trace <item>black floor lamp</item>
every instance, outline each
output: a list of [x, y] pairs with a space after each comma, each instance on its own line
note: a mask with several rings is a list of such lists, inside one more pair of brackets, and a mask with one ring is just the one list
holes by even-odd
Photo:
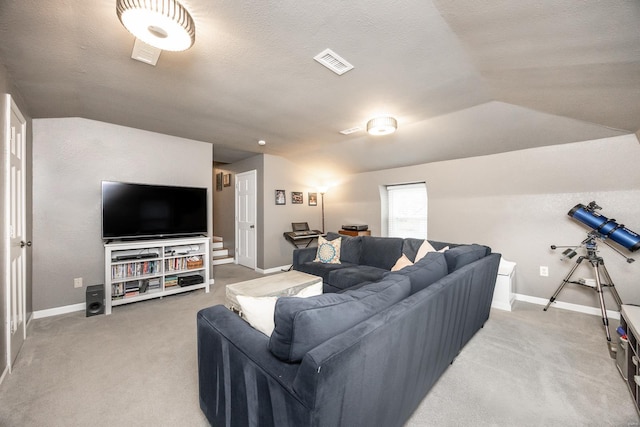
[[322, 234], [325, 234], [325, 226], [324, 207], [324, 195], [326, 191], [326, 188], [319, 188], [318, 191], [320, 192], [321, 196], [321, 201], [322, 221]]

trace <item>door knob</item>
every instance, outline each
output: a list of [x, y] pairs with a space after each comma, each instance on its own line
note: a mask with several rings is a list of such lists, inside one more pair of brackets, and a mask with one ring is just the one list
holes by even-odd
[[249, 229], [250, 228], [252, 229], [255, 228], [255, 225], [250, 225]]
[[32, 246], [32, 242], [31, 241], [25, 242], [26, 241], [21, 241], [20, 243], [20, 247], [22, 248], [26, 246], [32, 247], [30, 246]]

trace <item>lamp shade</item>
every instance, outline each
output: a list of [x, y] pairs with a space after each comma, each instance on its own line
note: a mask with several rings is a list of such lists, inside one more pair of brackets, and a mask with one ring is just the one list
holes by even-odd
[[182, 51], [190, 48], [195, 43], [195, 24], [191, 16], [185, 8], [175, 0], [117, 0], [116, 11], [121, 23], [137, 38], [150, 45], [163, 50], [174, 51]]
[[372, 119], [367, 122], [367, 132], [372, 135], [385, 135], [393, 133], [397, 128], [397, 121], [395, 118], [388, 116], [384, 116], [378, 117]]

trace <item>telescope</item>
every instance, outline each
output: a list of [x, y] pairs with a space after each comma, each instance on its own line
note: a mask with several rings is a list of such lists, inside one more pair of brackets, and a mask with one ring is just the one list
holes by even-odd
[[[594, 289], [597, 293], [600, 305], [601, 313], [607, 341], [611, 342], [608, 319], [603, 294], [603, 288], [609, 288], [619, 311], [622, 303], [604, 263], [604, 259], [598, 255], [597, 240], [601, 240], [620, 255], [626, 258], [627, 263], [633, 263], [634, 259], [627, 257], [617, 249], [607, 243], [606, 239], [609, 239], [632, 252], [640, 249], [640, 236], [623, 225], [596, 212], [602, 208], [593, 201], [587, 205], [578, 204], [569, 211], [568, 215], [592, 229], [585, 240], [578, 246], [570, 247], [563, 252], [563, 259], [570, 259], [577, 255], [576, 249], [583, 246], [586, 250], [586, 255], [579, 256], [576, 262], [562, 282], [545, 307], [544, 312], [554, 302], [565, 285], [569, 283], [590, 287], [583, 279], [576, 281], [570, 278], [585, 258], [591, 264], [594, 275], [595, 283]], [[550, 249], [554, 250], [562, 246], [552, 245]], [[610, 353], [613, 348], [609, 347]]]
[[602, 240], [609, 239], [617, 243], [632, 252], [640, 249], [640, 236], [626, 227], [622, 224], [618, 224], [615, 219], [609, 219], [597, 212], [601, 207], [597, 205], [594, 200], [586, 206], [582, 204], [578, 204], [568, 212], [569, 216], [581, 222], [594, 230]]

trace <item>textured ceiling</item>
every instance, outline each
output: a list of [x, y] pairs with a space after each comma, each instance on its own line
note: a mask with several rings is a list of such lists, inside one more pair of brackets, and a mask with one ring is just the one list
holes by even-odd
[[[257, 153], [280, 155], [331, 175], [389, 168], [633, 133], [640, 129], [640, 1], [555, 0], [537, 1], [414, 0], [373, 2], [361, 0], [312, 2], [294, 1], [262, 2], [182, 0], [197, 22], [196, 44], [186, 52], [162, 52], [156, 68], [130, 59], [134, 39], [121, 25], [115, 13], [115, 0], [0, 0], [0, 62], [6, 67], [34, 118], [81, 117], [213, 143], [215, 161], [233, 162]], [[346, 136], [338, 131], [365, 124], [368, 118], [385, 111], [397, 117], [400, 129], [390, 136], [372, 137], [362, 131]], [[335, 75], [311, 58], [329, 47], [356, 67], [342, 76]], [[264, 148], [257, 145], [259, 138], [268, 141]]]

